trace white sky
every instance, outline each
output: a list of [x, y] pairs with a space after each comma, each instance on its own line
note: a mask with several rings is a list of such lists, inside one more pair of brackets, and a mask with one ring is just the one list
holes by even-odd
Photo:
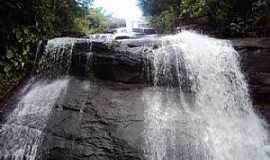
[[140, 9], [137, 4], [138, 4], [137, 0], [94, 0], [94, 7], [101, 7], [105, 9], [105, 11], [111, 13], [113, 17], [122, 18], [126, 19], [127, 20], [135, 20], [139, 19], [142, 15], [142, 13]]

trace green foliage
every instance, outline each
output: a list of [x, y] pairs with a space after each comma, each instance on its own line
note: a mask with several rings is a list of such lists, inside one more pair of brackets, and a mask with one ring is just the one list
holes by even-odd
[[194, 17], [201, 16], [206, 14], [207, 2], [207, 0], [182, 0], [181, 3], [181, 8], [180, 6], [181, 14], [179, 15], [186, 17]]
[[[172, 0], [139, 0], [141, 7], [146, 15], [151, 16], [151, 20], [153, 26], [157, 26], [157, 23], [162, 23], [163, 19], [175, 19], [174, 27], [176, 27], [180, 24], [179, 20], [196, 18], [201, 17], [207, 17], [209, 20], [209, 26], [212, 26], [229, 36], [245, 37], [246, 36], [264, 36], [265, 34], [269, 34], [270, 22], [270, 0], [180, 0], [176, 1]], [[160, 25], [163, 32], [169, 32], [173, 29], [165, 25]], [[173, 21], [170, 21], [169, 26], [171, 26]]]
[[104, 15], [101, 9], [97, 9], [89, 8], [94, 0], [16, 0], [8, 1], [10, 0], [1, 2], [0, 9], [0, 98], [4, 90], [17, 81], [29, 70], [29, 66], [33, 65], [34, 55], [29, 53], [35, 53], [37, 44], [39, 40], [46, 40], [57, 36], [61, 36], [63, 33], [74, 32], [83, 32], [88, 33], [101, 32], [108, 28], [108, 17]]
[[10, 1], [5, 1], [1, 2], [0, 9], [0, 80], [0, 98], [3, 90], [13, 84], [25, 74], [33, 62], [34, 57], [29, 53], [35, 53], [35, 46], [39, 40], [45, 40], [56, 36], [60, 36], [63, 32], [70, 31], [82, 31], [81, 29], [83, 24], [77, 23], [79, 19], [83, 19], [86, 14], [88, 14], [88, 7], [91, 2], [90, 0], [40, 0], [36, 1], [30, 0], [14, 0]]
[[106, 48], [110, 49], [114, 49], [120, 46], [120, 42], [114, 40], [114, 41], [107, 43], [106, 44]]
[[181, 1], [179, 0], [139, 0], [139, 4], [143, 10], [146, 16], [159, 16], [163, 11], [167, 10], [171, 10], [172, 7], [175, 11], [178, 11], [180, 6]]
[[213, 0], [208, 2], [207, 7], [208, 5], [208, 16], [212, 22], [211, 24], [217, 27], [222, 29], [230, 36], [263, 36], [262, 28], [267, 28], [267, 25], [269, 25], [270, 15], [270, 3], [266, 0], [254, 0], [256, 1], [246, 0], [247, 1], [241, 0], [238, 1], [234, 0], [228, 0], [218, 1]]
[[101, 8], [93, 9], [90, 10], [88, 15], [85, 18], [86, 23], [87, 21], [89, 31], [87, 32], [92, 33], [101, 33], [108, 29], [109, 25], [109, 17], [105, 15], [105, 14]]
[[170, 10], [166, 10], [162, 12], [159, 16], [150, 16], [149, 19], [150, 23], [153, 27], [158, 29], [160, 32], [165, 33], [169, 33], [174, 31], [176, 20], [177, 16], [175, 11], [172, 9]]

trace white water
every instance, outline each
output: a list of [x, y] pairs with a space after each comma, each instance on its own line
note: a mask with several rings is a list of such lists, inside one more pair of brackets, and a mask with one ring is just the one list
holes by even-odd
[[[161, 38], [162, 44], [158, 49], [153, 50], [153, 53], [148, 57], [153, 58], [154, 70], [153, 69], [154, 80], [154, 88], [147, 88], [142, 96], [147, 108], [144, 115], [146, 124], [144, 134], [145, 145], [143, 146], [147, 160], [265, 160], [270, 159], [268, 150], [269, 146], [267, 131], [264, 127], [264, 122], [254, 113], [248, 92], [248, 88], [243, 75], [240, 70], [238, 59], [238, 55], [229, 42], [215, 39], [190, 32], [184, 31], [174, 36], [169, 36]], [[52, 108], [60, 95], [64, 93], [69, 81], [68, 79], [60, 79], [50, 83], [42, 81], [36, 83], [21, 99], [16, 105], [15, 109], [8, 117], [0, 130], [0, 159], [33, 160], [36, 158], [36, 153], [42, 139], [42, 132], [46, 126], [47, 121]], [[68, 73], [73, 52], [73, 46], [77, 39], [67, 38], [60, 38], [49, 41], [46, 52], [52, 60], [51, 68], [57, 67], [63, 64], [64, 74]], [[50, 73], [55, 70], [49, 70]]]
[[39, 69], [42, 74], [47, 74], [47, 76], [54, 77], [60, 77], [69, 74], [72, 61], [72, 58], [74, 50], [75, 44], [83, 43], [88, 44], [89, 44], [89, 49], [90, 51], [92, 46], [91, 44], [91, 40], [89, 39], [83, 38], [79, 39], [79, 38], [64, 37], [62, 38], [55, 38], [48, 41], [44, 54], [39, 62]]
[[[269, 152], [267, 148], [269, 145], [267, 132], [264, 127], [265, 123], [254, 112], [248, 91], [248, 87], [243, 75], [240, 70], [237, 52], [234, 50], [229, 41], [224, 41], [212, 38], [188, 31], [184, 31], [176, 35], [161, 38], [162, 43], [161, 47], [153, 51], [152, 55], [154, 63], [154, 82], [155, 86], [150, 93], [150, 89], [145, 91], [143, 98], [148, 108], [145, 113], [146, 124], [144, 136], [146, 142], [144, 148], [146, 156], [148, 160], [253, 160], [266, 160], [270, 159]], [[178, 88], [173, 88], [174, 81], [181, 86]], [[158, 86], [165, 83], [166, 87]]]
[[0, 159], [7, 160], [33, 160], [35, 159], [38, 146], [41, 141], [42, 137], [41, 135], [43, 130], [46, 126], [49, 115], [51, 110], [53, 106], [56, 102], [59, 96], [64, 93], [69, 81], [68, 79], [60, 79], [49, 83], [45, 81], [40, 81], [34, 84], [30, 89], [21, 99], [17, 104], [13, 112], [8, 115], [5, 123], [1, 126], [0, 131]]

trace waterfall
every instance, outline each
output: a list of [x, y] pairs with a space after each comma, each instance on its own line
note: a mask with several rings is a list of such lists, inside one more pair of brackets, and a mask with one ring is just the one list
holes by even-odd
[[[48, 77], [54, 78], [59, 77], [70, 74], [71, 70], [72, 63], [72, 59], [76, 56], [82, 53], [84, 57], [88, 58], [90, 53], [91, 53], [91, 46], [92, 44], [90, 39], [85, 39], [73, 38], [65, 37], [63, 38], [56, 38], [48, 41], [48, 43], [45, 49], [45, 53], [42, 54], [44, 54], [39, 62], [39, 71], [42, 75], [42, 76], [46, 75]], [[81, 57], [83, 56], [78, 56]]]
[[[182, 31], [181, 33], [160, 37], [144, 37], [142, 44], [150, 39], [152, 40], [142, 48], [138, 45], [123, 48], [110, 50], [108, 49], [102, 50], [102, 43], [91, 43], [94, 39], [56, 38], [49, 41], [42, 56], [36, 55], [39, 68], [39, 74], [23, 88], [10, 99], [4, 108], [0, 110], [0, 160], [33, 160], [45, 157], [65, 157], [65, 153], [72, 152], [68, 157], [75, 155], [77, 159], [99, 158], [99, 154], [110, 159], [117, 159], [122, 160], [128, 158], [137, 159], [155, 160], [270, 160], [269, 139], [264, 120], [257, 116], [253, 108], [244, 74], [241, 72], [238, 53], [234, 50], [229, 41], [212, 38], [190, 31]], [[147, 87], [142, 84], [124, 84], [120, 82], [114, 83], [98, 79], [98, 72], [94, 74], [97, 60], [101, 62], [98, 67], [106, 70], [110, 67], [110, 71], [117, 69], [122, 66], [128, 68], [119, 76], [133, 72], [146, 77]], [[54, 112], [57, 108], [58, 123], [65, 123], [58, 129], [61, 141], [50, 142], [46, 137], [53, 133], [54, 128], [47, 129], [49, 123], [54, 120]], [[61, 145], [59, 152], [46, 153], [48, 148], [43, 149], [43, 143], [54, 149]], [[66, 129], [67, 135], [61, 136], [62, 130], [71, 124], [71, 129]], [[128, 55], [130, 49], [138, 50], [135, 55]], [[72, 121], [63, 122], [62, 119], [69, 119], [69, 113]], [[70, 150], [65, 147], [69, 144], [73, 145]], [[131, 110], [128, 105], [139, 107]], [[132, 63], [137, 60], [137, 62], [126, 67], [126, 63]], [[88, 128], [84, 123], [91, 123]], [[73, 84], [73, 77], [77, 84]], [[72, 129], [76, 130], [73, 136]], [[104, 136], [98, 136], [100, 132]], [[103, 41], [101, 37], [98, 41]], [[135, 138], [131, 137], [136, 134]]]
[[[13, 102], [7, 106], [11, 109], [10, 114], [8, 111], [0, 125], [0, 160], [35, 160], [37, 155], [37, 151], [42, 142], [42, 136], [47, 124], [51, 111], [58, 99], [65, 94], [68, 85], [71, 78], [68, 76], [71, 72], [72, 60], [76, 55], [74, 56], [73, 52], [75, 49], [77, 53], [79, 48], [88, 61], [90, 61], [90, 52], [86, 54], [84, 49], [86, 48], [87, 51], [91, 50], [91, 42], [87, 39], [65, 38], [54, 38], [56, 39], [49, 40], [44, 53], [39, 61], [39, 75], [33, 78], [36, 82], [29, 81], [25, 87], [21, 89], [21, 97], [19, 96], [17, 101]], [[85, 44], [89, 44], [82, 48], [78, 46], [80, 43]]]
[[268, 142], [267, 132], [265, 128], [265, 122], [256, 115], [253, 109], [244, 75], [241, 73], [238, 54], [233, 48], [229, 41], [215, 39], [192, 32], [188, 31], [182, 31], [181, 33], [171, 36], [162, 37], [160, 40], [162, 45], [158, 48], [152, 51], [149, 56], [153, 62], [154, 70], [148, 74], [153, 75], [154, 89], [146, 89], [144, 93], [143, 98], [147, 106], [145, 113], [145, 129], [144, 134], [145, 144], [144, 149], [147, 160], [256, 160], [266, 160], [270, 158], [269, 153], [267, 150]]
[[64, 93], [69, 81], [68, 79], [61, 79], [51, 82], [43, 81], [39, 81], [31, 86], [29, 90], [20, 100], [16, 105], [14, 110], [8, 116], [4, 124], [1, 125], [0, 132], [0, 143], [1, 141], [0, 150], [0, 159], [7, 160], [34, 160], [35, 158], [38, 146], [42, 139], [42, 131], [46, 126], [46, 122], [51, 109], [57, 100], [60, 94]]

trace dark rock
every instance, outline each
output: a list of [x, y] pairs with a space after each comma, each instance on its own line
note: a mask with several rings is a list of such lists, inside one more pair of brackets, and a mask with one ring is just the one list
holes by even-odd
[[[151, 93], [151, 88], [145, 88], [144, 84], [147, 79], [146, 67], [152, 65], [146, 57], [152, 49], [158, 47], [160, 42], [151, 40], [125, 40], [118, 48], [109, 49], [105, 44], [96, 42], [92, 43], [85, 41], [74, 45], [74, 52], [72, 56], [71, 74], [76, 76], [76, 78], [71, 78], [65, 93], [60, 96], [50, 113], [49, 117], [41, 118], [41, 122], [30, 124], [21, 123], [34, 130], [42, 131], [42, 138], [41, 143], [37, 151], [37, 160], [142, 160], [146, 159], [143, 149], [144, 137], [143, 137], [145, 122], [145, 111], [148, 107], [143, 98], [145, 94], [151, 97], [155, 95]], [[237, 50], [241, 58], [241, 66], [248, 79], [253, 97], [258, 111], [270, 121], [269, 101], [270, 89], [270, 47], [266, 39], [262, 40], [239, 39], [231, 41], [233, 45]], [[164, 96], [164, 104], [166, 101], [179, 103], [179, 97], [173, 93], [174, 98], [170, 99], [166, 99], [167, 95]], [[81, 78], [87, 73], [89, 65], [94, 75], [90, 81], [88, 77]], [[184, 141], [180, 141], [175, 145], [179, 151], [186, 146]], [[181, 132], [177, 130], [176, 136], [182, 136], [182, 140], [186, 138]], [[94, 78], [96, 77], [111, 81], [98, 80]], [[89, 52], [91, 57], [91, 64], [88, 60]], [[162, 89], [159, 93], [168, 93], [163, 91]], [[39, 127], [45, 125], [45, 128]]]
[[92, 48], [93, 55], [92, 56], [92, 67], [91, 71], [93, 71], [95, 76], [96, 77], [104, 79], [127, 83], [145, 83], [145, 73], [143, 69], [144, 67], [144, 63], [146, 60], [145, 54], [143, 49], [144, 45], [142, 44], [136, 47], [131, 47], [127, 46], [131, 43], [121, 43], [119, 47], [111, 49], [107, 48], [105, 44], [101, 43], [94, 42]]
[[[82, 75], [87, 70], [83, 64], [88, 62], [87, 60], [86, 54], [80, 54], [89, 52], [89, 47], [93, 53], [92, 55], [91, 70], [94, 74], [95, 77], [119, 82], [130, 83], [146, 83], [151, 84], [152, 78], [151, 70], [154, 66], [147, 56], [151, 51], [151, 50], [159, 47], [161, 42], [159, 40], [148, 38], [143, 39], [123, 40], [119, 47], [109, 49], [103, 42], [92, 42], [91, 47], [90, 47], [88, 42], [84, 42], [87, 44], [76, 44], [74, 48], [78, 54], [74, 54], [72, 64], [74, 69], [72, 70], [78, 75]], [[268, 88], [270, 84], [270, 38], [248, 38], [244, 39], [235, 39], [231, 40], [233, 46], [238, 52], [240, 56], [242, 70], [243, 70], [247, 77], [252, 95], [255, 103], [258, 101], [265, 101], [269, 102], [270, 93]], [[172, 81], [171, 84], [176, 81]]]
[[[91, 75], [102, 79], [132, 84], [139, 83], [153, 84], [153, 66], [151, 58], [151, 51], [158, 48], [162, 43], [156, 38], [143, 38], [141, 39], [120, 40], [120, 45], [115, 48], [110, 48], [103, 42], [80, 41], [74, 44], [72, 58], [72, 62], [70, 72], [71, 75], [78, 76], [87, 76]], [[269, 89], [270, 85], [270, 38], [244, 38], [242, 39], [235, 39], [231, 40], [232, 45], [238, 52], [240, 56], [240, 62], [242, 69], [245, 74], [249, 84], [251, 94], [253, 98], [253, 102], [256, 104], [263, 102], [264, 103], [270, 103], [270, 93]], [[174, 77], [164, 77], [168, 80], [160, 80], [164, 82], [167, 82], [171, 85], [178, 85]], [[190, 85], [187, 81], [182, 84], [188, 87]], [[183, 71], [183, 75], [185, 75], [185, 71]], [[163, 86], [167, 84], [159, 84]]]
[[120, 52], [121, 53], [113, 52], [115, 53], [105, 55], [101, 53], [94, 53], [93, 56], [93, 70], [96, 76], [100, 78], [122, 82], [130, 83], [134, 83], [143, 82], [144, 80], [144, 74], [142, 68], [143, 63], [141, 62], [143, 61], [140, 56], [133, 55], [129, 55], [129, 53], [124, 54]]
[[[103, 53], [101, 47], [99, 47], [99, 51], [94, 53], [95, 60], [94, 65], [96, 76], [102, 78], [110, 80], [123, 82], [130, 83], [145, 83], [146, 80], [151, 82], [151, 77], [147, 79], [146, 75], [150, 73], [145, 73], [146, 70], [145, 65], [150, 66], [151, 71], [151, 62], [145, 58], [148, 53], [156, 46], [160, 45], [159, 41], [151, 39], [137, 39], [133, 40], [129, 40], [121, 41], [121, 46], [111, 51], [106, 50]], [[270, 104], [270, 38], [245, 38], [243, 39], [235, 39], [231, 40], [232, 45], [238, 52], [240, 56], [240, 61], [241, 67], [247, 78], [249, 85], [254, 104]]]
[[[99, 42], [79, 41], [74, 44], [70, 75], [81, 76], [87, 76], [91, 73], [96, 77], [108, 80], [127, 83], [146, 83], [151, 84], [153, 77], [151, 71], [153, 67], [151, 56], [148, 56], [152, 50], [157, 48], [162, 44], [158, 39], [145, 38], [141, 39], [136, 39], [119, 41], [121, 45], [114, 48], [110, 48], [103, 42]], [[270, 102], [270, 94], [269, 90], [270, 82], [270, 38], [245, 38], [243, 39], [235, 39], [231, 40], [232, 45], [238, 52], [240, 56], [241, 66], [248, 80], [251, 92], [255, 103], [262, 101], [266, 102]], [[175, 80], [168, 80], [169, 84], [174, 84]]]
[[245, 39], [235, 39], [231, 41], [234, 47], [235, 47], [239, 54], [241, 59], [241, 65], [242, 69], [246, 75], [247, 78], [249, 83], [251, 94], [252, 92], [254, 102], [255, 104], [262, 103], [270, 103], [270, 48], [270, 38], [249, 38]]
[[84, 52], [80, 53], [72, 54], [72, 59], [70, 69], [69, 71], [70, 75], [79, 76], [85, 76], [88, 71], [89, 67], [90, 67], [89, 60], [90, 57], [89, 57], [91, 53], [87, 52]]
[[86, 40], [84, 41], [79, 41], [75, 43], [73, 47], [73, 51], [75, 54], [78, 53], [87, 52], [91, 52], [92, 44], [90, 41]]
[[240, 39], [232, 39], [231, 41], [233, 45], [236, 49], [248, 49], [252, 48], [259, 49], [270, 49], [270, 38], [244, 38]]
[[68, 94], [61, 96], [61, 97], [52, 112], [43, 136], [43, 142], [40, 146], [37, 159], [43, 160], [71, 160], [75, 159], [82, 160], [113, 160], [144, 160], [143, 153], [141, 147], [142, 143], [143, 123], [144, 119], [143, 115], [144, 109], [144, 104], [141, 98], [143, 87], [139, 85], [127, 85], [116, 83], [111, 84], [110, 82], [94, 81], [72, 79], [67, 90]]

